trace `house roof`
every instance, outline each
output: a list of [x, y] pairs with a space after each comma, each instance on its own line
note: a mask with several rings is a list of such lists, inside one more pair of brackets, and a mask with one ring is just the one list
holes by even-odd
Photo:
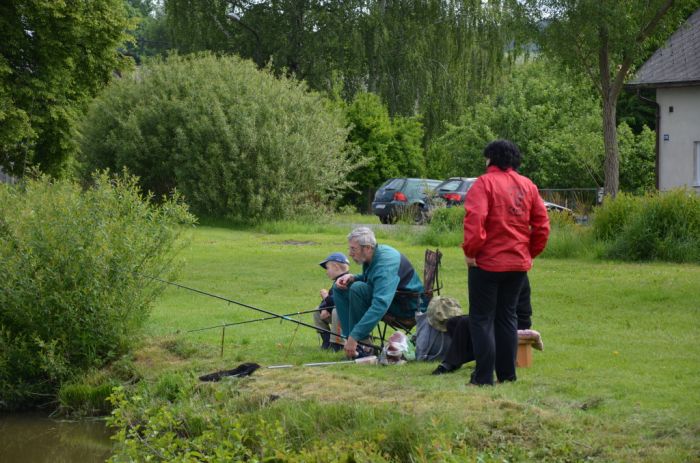
[[668, 87], [677, 86], [700, 85], [700, 9], [698, 9], [688, 19], [666, 42], [664, 46], [660, 48], [640, 67], [635, 76], [627, 85], [645, 87]]

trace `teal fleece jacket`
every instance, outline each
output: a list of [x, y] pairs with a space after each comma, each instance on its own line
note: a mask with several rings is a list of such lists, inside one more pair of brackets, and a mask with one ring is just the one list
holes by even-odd
[[411, 300], [410, 313], [405, 310], [400, 301], [394, 301], [397, 289], [402, 291], [422, 293], [424, 289], [422, 282], [408, 260], [392, 247], [387, 245], [377, 245], [372, 260], [369, 264], [363, 264], [363, 273], [354, 275], [355, 281], [366, 282], [372, 291], [372, 299], [370, 307], [361, 319], [352, 329], [350, 335], [357, 340], [365, 340], [387, 311], [393, 314], [409, 317], [414, 315], [415, 310], [418, 310], [418, 300]]

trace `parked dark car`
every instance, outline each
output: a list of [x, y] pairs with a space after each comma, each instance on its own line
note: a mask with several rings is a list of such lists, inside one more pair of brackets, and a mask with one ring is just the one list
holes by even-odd
[[468, 190], [476, 180], [476, 178], [456, 177], [452, 177], [445, 180], [436, 187], [434, 191], [436, 196], [444, 200], [447, 206], [459, 205], [463, 204]]
[[441, 184], [440, 180], [413, 178], [391, 178], [379, 187], [375, 195], [372, 205], [372, 212], [379, 217], [381, 223], [385, 224], [394, 223], [402, 214], [409, 214], [415, 223], [424, 223], [429, 202], [429, 198], [435, 187]]

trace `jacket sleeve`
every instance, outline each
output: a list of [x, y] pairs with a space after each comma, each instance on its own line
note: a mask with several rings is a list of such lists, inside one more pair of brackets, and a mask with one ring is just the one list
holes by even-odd
[[488, 199], [485, 182], [480, 177], [468, 191], [465, 202], [464, 233], [464, 240], [462, 246], [465, 256], [475, 258], [479, 251], [486, 241], [485, 221], [488, 214]]
[[375, 263], [375, 267], [370, 275], [368, 275], [367, 282], [372, 288], [372, 300], [371, 305], [359, 321], [353, 328], [350, 334], [355, 340], [365, 340], [386, 313], [395, 296], [398, 286], [400, 280], [398, 275], [400, 262], [400, 254], [397, 252], [384, 254], [381, 259]]
[[321, 303], [318, 307], [319, 311], [324, 309], [329, 310], [333, 310], [333, 309], [335, 305], [333, 297], [332, 290], [333, 288], [331, 287], [329, 294]]
[[548, 240], [550, 232], [550, 223], [546, 208], [538, 193], [537, 187], [533, 185], [534, 195], [533, 205], [531, 209], [530, 220], [530, 240], [529, 251], [532, 258], [537, 257], [544, 250]]

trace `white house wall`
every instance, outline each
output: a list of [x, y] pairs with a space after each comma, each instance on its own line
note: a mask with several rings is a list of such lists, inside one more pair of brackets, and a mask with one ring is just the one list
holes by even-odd
[[659, 142], [659, 189], [662, 191], [677, 187], [686, 186], [700, 194], [700, 186], [697, 177], [696, 156], [697, 144], [700, 144], [700, 86], [692, 87], [668, 88], [657, 88], [657, 101], [660, 107]]

